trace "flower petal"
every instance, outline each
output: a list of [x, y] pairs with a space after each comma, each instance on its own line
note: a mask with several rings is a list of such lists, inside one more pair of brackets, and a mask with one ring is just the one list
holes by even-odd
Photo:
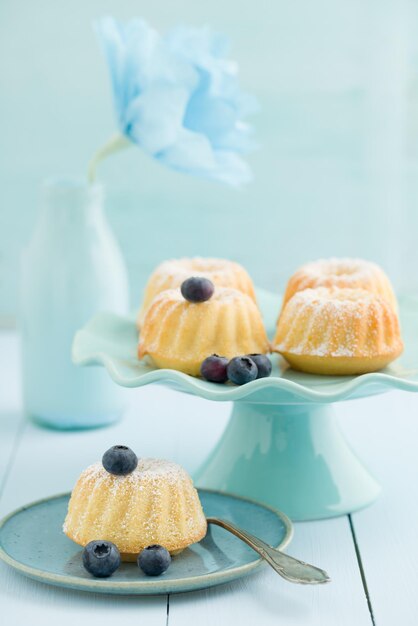
[[176, 142], [172, 147], [154, 156], [162, 163], [174, 169], [197, 176], [218, 180], [236, 186], [248, 182], [252, 179], [251, 170], [245, 161], [232, 152], [224, 151], [214, 151], [205, 136], [183, 129]]
[[126, 112], [126, 132], [130, 138], [151, 155], [163, 151], [175, 143], [182, 128], [182, 122], [189, 95], [188, 89], [172, 86], [165, 83], [152, 85], [134, 100], [130, 104]]
[[237, 154], [252, 148], [251, 129], [243, 120], [254, 104], [254, 100], [238, 88], [237, 65], [227, 57], [229, 44], [226, 38], [206, 28], [177, 27], [162, 37], [143, 20], [135, 19], [121, 25], [109, 16], [97, 21], [95, 27], [109, 67], [120, 131], [155, 158], [170, 167], [193, 175], [216, 179], [232, 184], [239, 184], [250, 179], [249, 167]]

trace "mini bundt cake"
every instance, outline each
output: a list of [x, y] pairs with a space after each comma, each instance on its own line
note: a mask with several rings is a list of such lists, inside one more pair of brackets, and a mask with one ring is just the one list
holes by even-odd
[[397, 315], [392, 306], [386, 299], [362, 289], [353, 289], [327, 288], [323, 287], [296, 292], [285, 305], [279, 319], [273, 349], [281, 354], [294, 369], [317, 374], [342, 375], [360, 374], [379, 370], [387, 365], [401, 354], [403, 348]]
[[212, 297], [205, 302], [191, 302], [186, 300], [179, 289], [172, 289], [161, 292], [153, 301], [146, 314], [140, 335], [138, 353], [140, 359], [148, 355], [156, 367], [174, 369], [195, 376], [200, 374], [201, 365], [205, 358], [214, 353], [230, 358], [251, 353], [268, 353], [269, 344], [259, 309], [251, 297], [235, 289], [217, 287]]
[[155, 296], [164, 290], [178, 288], [184, 280], [191, 276], [202, 276], [211, 280], [215, 286], [233, 288], [245, 293], [255, 300], [255, 295], [253, 283], [246, 270], [240, 264], [228, 260], [213, 258], [203, 258], [197, 257], [168, 260], [160, 264], [151, 275], [146, 286], [142, 305], [138, 314], [137, 323], [138, 329], [142, 326], [146, 312]]
[[93, 464], [82, 473], [73, 489], [63, 529], [66, 535], [78, 544], [84, 546], [93, 540], [104, 540], [113, 542], [121, 553], [122, 559], [128, 561], [135, 560], [139, 552], [146, 547], [155, 544], [163, 545], [170, 553], [176, 553], [205, 537], [207, 525], [197, 492], [187, 472], [180, 466], [172, 462], [158, 459], [140, 458], [134, 470], [125, 475], [115, 475], [106, 470], [101, 462]]
[[283, 307], [296, 292], [309, 288], [324, 287], [332, 287], [364, 289], [384, 298], [393, 306], [394, 310], [398, 310], [396, 298], [389, 279], [380, 267], [375, 263], [360, 259], [340, 258], [333, 258], [329, 259], [323, 259], [305, 264], [291, 277], [287, 285], [283, 301]]

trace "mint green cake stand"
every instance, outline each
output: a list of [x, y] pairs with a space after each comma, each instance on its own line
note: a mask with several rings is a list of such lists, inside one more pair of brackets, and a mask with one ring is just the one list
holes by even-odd
[[[345, 514], [367, 506], [375, 500], [380, 490], [379, 484], [367, 470], [344, 438], [334, 414], [333, 404], [342, 400], [366, 397], [393, 389], [418, 391], [418, 299], [408, 298], [401, 301], [401, 320], [406, 349], [401, 358], [381, 372], [352, 377], [332, 377], [303, 374], [290, 369], [280, 357], [272, 355], [273, 369], [272, 376], [242, 386], [220, 385], [204, 381], [173, 370], [158, 370], [138, 360], [136, 355], [137, 333], [134, 320], [105, 313], [99, 314], [76, 334], [73, 347], [74, 363], [85, 365], [103, 365], [116, 383], [126, 387], [137, 387], [152, 383], [162, 383], [177, 390], [215, 401], [233, 401], [231, 418], [222, 437], [194, 477], [197, 486], [233, 493], [263, 502], [285, 512], [293, 520], [321, 519]], [[259, 290], [257, 296], [269, 334], [273, 334], [280, 301], [279, 296]], [[196, 422], [196, 437], [200, 429]]]

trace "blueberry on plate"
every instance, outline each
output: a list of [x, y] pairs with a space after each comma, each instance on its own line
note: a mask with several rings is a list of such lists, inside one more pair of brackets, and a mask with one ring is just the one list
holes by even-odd
[[171, 556], [167, 549], [160, 545], [156, 544], [147, 547], [140, 552], [137, 559], [137, 563], [140, 569], [148, 576], [159, 576], [167, 570], [171, 562]]
[[256, 364], [258, 370], [257, 379], [271, 376], [272, 364], [270, 360], [267, 355], [263, 354], [248, 354], [249, 358]]
[[229, 361], [228, 358], [220, 356], [216, 354], [212, 354], [203, 361], [201, 365], [201, 376], [208, 381], [213, 382], [220, 383], [225, 383], [228, 379], [227, 370], [227, 366]]
[[238, 385], [243, 385], [256, 379], [258, 374], [258, 368], [254, 361], [248, 356], [238, 356], [240, 357], [235, 357], [228, 362], [227, 371], [228, 379], [232, 382]]
[[181, 293], [186, 300], [193, 303], [200, 303], [209, 300], [212, 296], [214, 292], [214, 284], [208, 279], [204, 277], [190, 277], [181, 283]]
[[94, 576], [102, 578], [111, 576], [118, 568], [121, 562], [120, 553], [116, 545], [109, 541], [95, 540], [88, 543], [83, 550], [82, 558], [85, 569]]
[[102, 463], [104, 468], [110, 473], [116, 475], [127, 475], [134, 471], [138, 463], [138, 458], [132, 450], [126, 446], [120, 445], [116, 445], [107, 450], [102, 457]]

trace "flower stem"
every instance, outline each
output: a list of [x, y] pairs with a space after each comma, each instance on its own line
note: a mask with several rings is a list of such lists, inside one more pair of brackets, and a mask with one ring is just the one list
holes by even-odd
[[105, 158], [111, 154], [128, 147], [132, 145], [132, 143], [124, 134], [116, 133], [95, 153], [88, 166], [88, 180], [90, 184], [94, 183], [96, 176], [97, 165]]

